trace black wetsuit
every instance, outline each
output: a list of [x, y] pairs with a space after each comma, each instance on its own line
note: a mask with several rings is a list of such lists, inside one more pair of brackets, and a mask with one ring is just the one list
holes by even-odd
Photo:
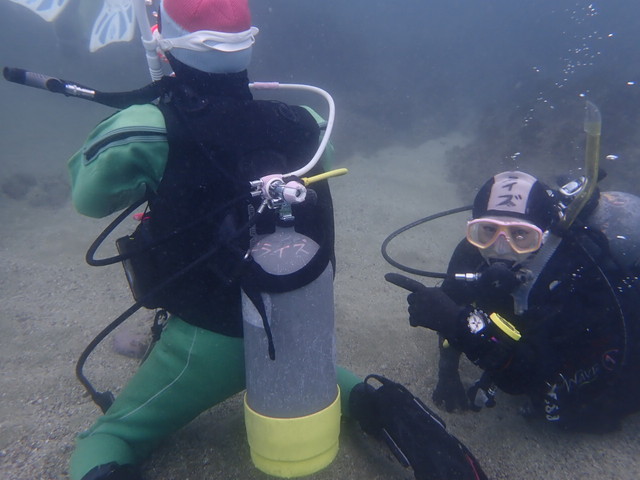
[[[596, 232], [575, 229], [581, 233], [566, 236], [546, 265], [530, 293], [528, 310], [521, 315], [515, 315], [513, 298], [508, 292], [478, 283], [467, 283], [447, 279], [441, 287], [459, 305], [473, 304], [488, 314], [497, 313], [514, 325], [522, 335], [518, 342], [505, 337], [494, 343], [452, 343], [489, 374], [490, 381], [509, 394], [528, 394], [537, 412], [545, 414], [546, 419], [566, 427], [605, 430], [615, 427], [618, 419], [640, 407], [640, 384], [638, 330], [640, 295], [635, 274], [624, 271], [615, 264], [607, 253], [606, 239]], [[449, 273], [481, 272], [488, 267], [476, 248], [463, 239], [455, 250], [448, 268]]]

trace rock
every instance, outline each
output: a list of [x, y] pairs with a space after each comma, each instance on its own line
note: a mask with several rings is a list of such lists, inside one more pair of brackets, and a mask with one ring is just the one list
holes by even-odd
[[147, 333], [142, 333], [124, 329], [114, 331], [113, 336], [112, 347], [115, 352], [124, 356], [131, 358], [141, 359], [146, 352], [150, 344], [150, 335]]
[[15, 200], [20, 200], [25, 198], [28, 193], [37, 183], [35, 176], [27, 173], [17, 173], [5, 178], [0, 187], [0, 189], [4, 195]]

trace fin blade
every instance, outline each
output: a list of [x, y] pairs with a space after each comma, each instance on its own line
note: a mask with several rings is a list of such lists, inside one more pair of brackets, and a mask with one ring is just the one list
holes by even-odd
[[46, 21], [51, 22], [55, 20], [69, 2], [71, 0], [9, 0], [27, 8], [38, 15]]
[[104, 0], [103, 6], [93, 26], [90, 39], [89, 49], [92, 53], [109, 44], [117, 42], [127, 42], [133, 39], [135, 30], [135, 15], [132, 0]]

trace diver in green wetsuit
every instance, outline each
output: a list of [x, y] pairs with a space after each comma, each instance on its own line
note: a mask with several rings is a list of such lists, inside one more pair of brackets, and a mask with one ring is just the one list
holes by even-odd
[[[317, 119], [307, 108], [252, 99], [246, 71], [255, 34], [246, 0], [163, 0], [160, 12], [161, 46], [176, 76], [163, 78], [158, 104], [133, 105], [111, 116], [95, 128], [85, 146], [69, 160], [73, 202], [79, 213], [100, 218], [146, 199], [148, 205], [137, 229], [129, 238], [142, 253], [131, 258], [135, 271], [134, 295], [142, 295], [145, 307], [165, 309], [171, 314], [161, 336], [144, 363], [101, 418], [90, 429], [80, 434], [71, 458], [70, 475], [73, 480], [142, 479], [139, 466], [161, 441], [209, 408], [245, 389], [245, 360], [242, 334], [241, 267], [251, 244], [246, 212], [261, 206], [249, 196], [248, 182], [269, 173], [293, 171], [305, 164], [317, 149], [321, 134]], [[392, 441], [397, 456], [421, 479], [442, 478], [442, 471], [451, 473], [450, 478], [475, 479], [486, 478], [468, 450], [446, 432], [441, 422], [399, 385], [381, 378], [383, 386], [376, 389], [344, 368], [336, 367], [342, 414], [355, 416], [366, 431]], [[323, 180], [313, 184], [313, 198], [292, 207], [297, 230], [319, 244], [320, 271], [335, 260], [332, 202], [327, 181]], [[251, 227], [260, 233], [273, 230], [276, 219], [267, 210]], [[188, 266], [185, 272], [159, 291], [152, 291], [155, 286]], [[440, 442], [440, 448], [431, 452], [429, 442]], [[309, 173], [320, 173], [318, 166]]]

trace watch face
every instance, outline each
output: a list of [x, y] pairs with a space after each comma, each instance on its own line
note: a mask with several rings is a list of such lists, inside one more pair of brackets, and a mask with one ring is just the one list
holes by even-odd
[[486, 325], [485, 321], [480, 314], [476, 312], [472, 312], [467, 319], [468, 323], [469, 330], [473, 333], [477, 333], [483, 329]]

